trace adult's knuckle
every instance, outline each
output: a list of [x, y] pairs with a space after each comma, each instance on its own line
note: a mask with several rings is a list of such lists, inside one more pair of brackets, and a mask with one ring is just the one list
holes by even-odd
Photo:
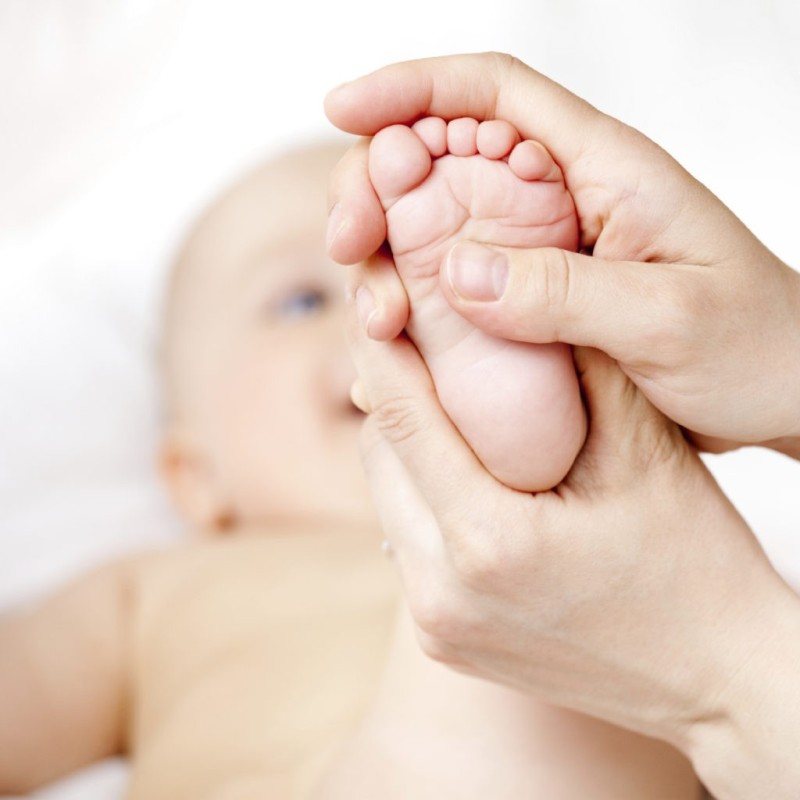
[[558, 326], [557, 321], [562, 313], [571, 308], [572, 286], [571, 265], [567, 253], [557, 248], [543, 248], [536, 251], [533, 262], [524, 272], [523, 294], [528, 300], [528, 307], [524, 313], [541, 319], [552, 328], [551, 335], [553, 339], [558, 339]]
[[491, 60], [498, 75], [505, 77], [510, 73], [519, 69], [525, 65], [515, 56], [503, 51], [490, 51], [485, 54]]
[[509, 87], [514, 87], [524, 83], [529, 77], [532, 72], [531, 68], [518, 58], [508, 53], [500, 51], [490, 51], [479, 54], [481, 65], [481, 73], [490, 75], [495, 88], [490, 104], [484, 106], [484, 119], [490, 119], [505, 118], [501, 112], [502, 96], [508, 92]]
[[432, 640], [451, 643], [459, 641], [463, 635], [463, 616], [458, 605], [451, 594], [443, 590], [441, 586], [429, 585], [426, 591], [419, 591], [408, 598], [411, 613], [419, 629]]
[[385, 439], [394, 444], [400, 443], [410, 439], [419, 434], [425, 425], [418, 405], [412, 396], [396, 396], [389, 399], [383, 400], [375, 404], [371, 416], [378, 431]]
[[419, 631], [417, 637], [421, 649], [426, 656], [439, 663], [455, 668], [462, 668], [466, 665], [458, 650], [450, 643], [441, 639], [429, 635], [423, 631]]
[[536, 503], [525, 503], [523, 507], [508, 507], [506, 495], [502, 494], [493, 498], [482, 497], [480, 503], [463, 503], [459, 509], [460, 518], [459, 529], [446, 538], [449, 542], [448, 555], [459, 584], [473, 593], [483, 596], [501, 595], [508, 581], [515, 579], [521, 559], [527, 560], [533, 556], [538, 538], [533, 534], [536, 530]]
[[424, 632], [427, 636], [435, 639], [446, 638], [450, 625], [450, 612], [441, 599], [431, 591], [408, 598], [411, 613], [420, 630]]
[[487, 592], [497, 585], [498, 581], [503, 581], [504, 563], [499, 545], [489, 532], [477, 532], [469, 537], [460, 537], [451, 547], [449, 552], [452, 565], [462, 584], [474, 591]]

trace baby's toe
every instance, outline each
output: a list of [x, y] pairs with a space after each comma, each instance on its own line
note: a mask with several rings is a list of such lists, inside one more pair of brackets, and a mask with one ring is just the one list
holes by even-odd
[[439, 117], [424, 117], [412, 125], [412, 129], [421, 140], [427, 147], [432, 157], [437, 158], [443, 155], [447, 152], [447, 124], [445, 120]]
[[479, 126], [478, 121], [472, 118], [465, 117], [450, 121], [447, 126], [447, 148], [450, 153], [457, 156], [471, 156], [477, 154], [477, 134]]
[[430, 173], [432, 162], [428, 147], [412, 129], [403, 125], [394, 125], [379, 131], [371, 140], [369, 152], [369, 178], [386, 211], [399, 198], [419, 185]]
[[479, 123], [477, 134], [477, 150], [483, 156], [490, 159], [497, 160], [504, 158], [509, 155], [513, 148], [519, 143], [521, 138], [515, 128], [508, 122], [501, 120], [492, 120]]
[[560, 169], [544, 146], [538, 142], [530, 140], [525, 140], [516, 145], [511, 152], [508, 159], [509, 166], [513, 173], [523, 180], [530, 181], [562, 181], [563, 177]]

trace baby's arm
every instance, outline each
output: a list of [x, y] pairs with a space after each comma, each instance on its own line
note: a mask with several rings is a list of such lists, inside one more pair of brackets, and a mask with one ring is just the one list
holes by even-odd
[[129, 602], [129, 565], [122, 563], [103, 568], [66, 588], [34, 607], [16, 613], [0, 615], [0, 795], [24, 793], [93, 761], [121, 751], [124, 736], [125, 676]]

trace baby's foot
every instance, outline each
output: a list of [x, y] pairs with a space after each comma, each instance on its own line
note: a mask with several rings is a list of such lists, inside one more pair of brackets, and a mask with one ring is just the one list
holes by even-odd
[[386, 211], [387, 237], [411, 307], [407, 331], [428, 365], [442, 405], [487, 469], [509, 486], [526, 491], [546, 490], [560, 482], [569, 470], [583, 442], [587, 425], [569, 347], [559, 344], [535, 345], [510, 342], [485, 335], [452, 309], [439, 289], [439, 269], [454, 243], [463, 239], [519, 248], [551, 246], [575, 250], [579, 234], [573, 200], [566, 189], [560, 169], [540, 143], [521, 140], [513, 126], [501, 121], [481, 122], [465, 118], [449, 122], [433, 117], [420, 120], [412, 127], [397, 125], [381, 130], [370, 143], [369, 177]]

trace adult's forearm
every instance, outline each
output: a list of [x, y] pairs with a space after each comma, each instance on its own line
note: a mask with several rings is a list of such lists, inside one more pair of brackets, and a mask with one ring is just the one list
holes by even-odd
[[792, 330], [788, 331], [786, 346], [788, 353], [788, 364], [787, 389], [789, 397], [789, 425], [785, 436], [770, 443], [772, 448], [800, 461], [800, 271], [794, 270], [789, 270], [788, 290], [795, 308], [794, 323]]
[[697, 722], [692, 729], [685, 747], [698, 773], [716, 800], [752, 800], [757, 797], [775, 800], [795, 800], [800, 794], [800, 599], [786, 587], [783, 597], [772, 603], [760, 614], [761, 628], [750, 632], [751, 640], [744, 663], [730, 665], [730, 672], [715, 705], [718, 713]]
[[787, 331], [785, 346], [787, 356], [785, 381], [788, 409], [788, 424], [784, 436], [765, 443], [770, 447], [800, 461], [800, 271], [788, 269], [787, 273], [786, 290], [795, 309], [792, 329]]

